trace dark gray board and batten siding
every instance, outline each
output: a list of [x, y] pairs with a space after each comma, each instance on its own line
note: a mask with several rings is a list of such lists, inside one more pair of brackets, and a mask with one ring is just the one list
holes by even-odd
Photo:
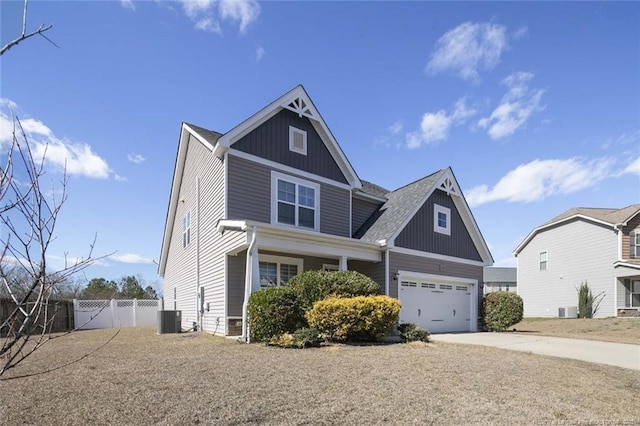
[[[230, 154], [227, 159], [228, 177], [228, 194], [227, 219], [234, 220], [251, 220], [264, 223], [271, 223], [271, 169], [264, 165], [242, 158]], [[320, 233], [350, 237], [350, 219], [349, 215], [350, 195], [350, 190], [323, 183], [317, 182], [320, 186]], [[303, 177], [291, 175], [303, 179], [308, 179]], [[285, 174], [289, 173], [279, 172]]]
[[[477, 261], [483, 261], [452, 199], [444, 191], [436, 190], [432, 194], [395, 239], [395, 246]], [[434, 231], [434, 204], [449, 208], [451, 212], [451, 235], [442, 234]], [[479, 279], [482, 281], [482, 272]]]
[[[301, 170], [345, 184], [348, 182], [335, 160], [316, 131], [309, 119], [305, 117], [300, 117], [292, 111], [284, 109], [233, 144], [232, 148], [263, 158]], [[307, 132], [307, 154], [305, 155], [296, 152], [292, 152], [289, 148], [289, 125]]]
[[366, 221], [366, 220], [378, 210], [383, 203], [374, 201], [364, 200], [353, 196], [352, 203], [352, 232], [355, 234], [359, 229]]

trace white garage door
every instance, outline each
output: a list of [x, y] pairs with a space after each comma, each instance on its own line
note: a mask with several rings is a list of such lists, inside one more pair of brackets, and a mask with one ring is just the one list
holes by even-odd
[[459, 283], [443, 280], [413, 278], [409, 276], [402, 276], [400, 280], [399, 297], [402, 304], [402, 309], [400, 315], [400, 323], [413, 323], [434, 333], [465, 331], [472, 331], [471, 317], [472, 311], [472, 284]]

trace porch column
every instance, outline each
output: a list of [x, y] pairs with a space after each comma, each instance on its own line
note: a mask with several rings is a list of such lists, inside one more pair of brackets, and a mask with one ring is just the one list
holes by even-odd
[[342, 271], [347, 271], [347, 257], [345, 256], [341, 256], [339, 260], [339, 270]]

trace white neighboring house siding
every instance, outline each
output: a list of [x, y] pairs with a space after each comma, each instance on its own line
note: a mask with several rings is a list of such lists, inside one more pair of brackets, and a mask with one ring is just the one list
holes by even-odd
[[[524, 300], [524, 317], [558, 317], [558, 307], [578, 306], [577, 288], [585, 279], [595, 296], [603, 291], [607, 294], [602, 301], [597, 316], [600, 317], [615, 316], [614, 273], [613, 263], [618, 259], [618, 238], [612, 227], [606, 227], [581, 220], [577, 220], [563, 225], [540, 232], [522, 249], [517, 258], [517, 292]], [[540, 253], [547, 251], [547, 271], [539, 271]]]

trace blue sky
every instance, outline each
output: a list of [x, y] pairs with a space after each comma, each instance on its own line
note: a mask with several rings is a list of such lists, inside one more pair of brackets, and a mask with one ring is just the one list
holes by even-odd
[[[58, 175], [65, 160], [70, 178], [69, 197], [59, 221], [58, 238], [48, 254], [54, 267], [64, 257], [84, 256], [97, 232], [96, 254], [117, 253], [86, 270], [86, 278], [141, 274], [149, 283], [158, 280], [156, 272], [181, 122], [186, 121], [223, 133], [299, 83], [304, 85], [360, 177], [392, 189], [451, 165], [498, 266], [516, 265], [512, 250], [535, 227], [571, 207], [623, 207], [640, 201], [640, 3], [630, 2], [512, 2], [270, 2], [201, 0], [188, 2], [143, 1], [30, 2], [28, 28], [51, 22], [54, 27], [47, 34], [60, 48], [37, 36], [10, 50], [0, 59], [0, 143], [6, 140], [8, 107], [24, 121], [34, 144], [49, 144], [47, 166], [52, 177]], [[0, 6], [2, 45], [20, 32], [22, 2], [4, 0]]]

